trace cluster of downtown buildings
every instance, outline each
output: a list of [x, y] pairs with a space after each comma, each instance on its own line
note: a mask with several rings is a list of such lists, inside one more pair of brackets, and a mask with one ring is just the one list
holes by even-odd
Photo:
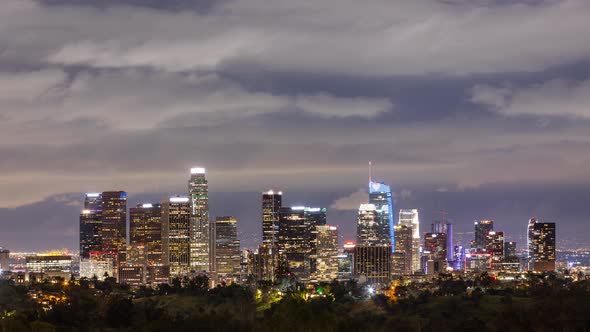
[[[79, 277], [93, 278], [116, 277], [118, 282], [135, 286], [165, 284], [175, 277], [207, 275], [211, 281], [212, 286], [218, 283], [247, 283], [253, 281], [276, 281], [287, 276], [305, 284], [354, 279], [373, 285], [388, 286], [394, 278], [425, 278], [443, 273], [478, 273], [484, 271], [519, 273], [526, 270], [543, 271], [555, 271], [555, 223], [546, 223], [531, 219], [527, 226], [527, 252], [518, 256], [515, 242], [505, 241], [503, 232], [495, 230], [493, 220], [475, 221], [474, 237], [469, 247], [453, 242], [453, 225], [444, 218], [433, 223], [429, 232], [421, 234], [418, 209], [400, 209], [395, 213], [391, 189], [388, 185], [369, 180], [367, 202], [359, 206], [356, 243], [346, 242], [341, 249], [338, 242], [338, 226], [327, 224], [327, 209], [321, 207], [283, 206], [283, 193], [272, 190], [262, 193], [262, 243], [254, 250], [241, 249], [237, 234], [237, 219], [231, 215], [210, 218], [208, 185], [205, 168], [191, 168], [187, 194], [173, 197], [157, 203], [143, 203], [127, 209], [127, 194], [123, 191], [110, 191], [86, 194], [80, 217], [80, 255]], [[58, 276], [65, 278], [71, 277], [72, 256], [54, 253], [27, 257], [26, 268], [30, 280]]]

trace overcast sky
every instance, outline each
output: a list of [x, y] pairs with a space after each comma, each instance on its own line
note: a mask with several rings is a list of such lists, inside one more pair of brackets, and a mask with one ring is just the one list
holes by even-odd
[[190, 166], [206, 166], [210, 183], [212, 215], [238, 215], [243, 244], [255, 246], [260, 229], [260, 192], [269, 188], [283, 189], [287, 203], [330, 207], [329, 223], [340, 225], [343, 238], [353, 238], [357, 205], [366, 199], [367, 161], [374, 161], [374, 177], [393, 186], [398, 207], [420, 208], [424, 232], [440, 210], [445, 209], [459, 231], [470, 231], [474, 219], [491, 218], [514, 239], [522, 238], [529, 216], [558, 223], [558, 237], [588, 244], [590, 204], [590, 0], [325, 0], [303, 1], [280, 0], [1, 0], [0, 13], [0, 244], [14, 250], [77, 247], [78, 218], [83, 191], [128, 190], [131, 204], [185, 191]]

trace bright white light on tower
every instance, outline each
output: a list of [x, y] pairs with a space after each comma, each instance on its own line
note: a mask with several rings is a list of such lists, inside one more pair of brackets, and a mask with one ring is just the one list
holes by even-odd
[[153, 208], [153, 204], [149, 203], [145, 203], [141, 205], [143, 206], [141, 207], [146, 208]]
[[196, 168], [191, 168], [191, 174], [205, 174], [205, 168], [199, 167], [194, 167]]
[[371, 211], [376, 210], [376, 208], [374, 204], [361, 204], [359, 208], [360, 211]]
[[86, 196], [91, 198], [95, 198], [100, 196], [100, 193], [86, 193]]
[[187, 197], [171, 197], [169, 200], [170, 203], [185, 203], [189, 202], [189, 198]]

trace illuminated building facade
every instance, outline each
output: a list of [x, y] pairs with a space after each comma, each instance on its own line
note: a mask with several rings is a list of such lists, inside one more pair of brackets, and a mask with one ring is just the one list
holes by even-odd
[[530, 261], [533, 270], [538, 272], [555, 271], [556, 243], [556, 227], [555, 223], [539, 222], [535, 220], [531, 225], [529, 222], [529, 244], [530, 242], [532, 251], [529, 253]]
[[163, 234], [162, 211], [161, 204], [144, 203], [131, 208], [129, 212], [130, 218], [130, 245], [145, 245], [147, 265], [166, 265], [166, 259], [163, 248], [163, 241], [162, 234]]
[[326, 224], [326, 208], [298, 207], [283, 207], [280, 211], [279, 223], [278, 252], [286, 261], [288, 270], [303, 280], [308, 280], [312, 273], [315, 272], [315, 266], [317, 254], [317, 231], [316, 227]]
[[391, 189], [387, 184], [370, 181], [369, 184], [369, 204], [373, 204], [375, 206], [375, 210], [379, 212], [379, 217], [377, 221], [378, 225], [378, 237], [379, 243], [375, 245], [387, 246], [391, 246], [393, 250], [395, 248], [394, 229], [394, 208]]
[[453, 249], [453, 255], [454, 257], [452, 263], [453, 270], [457, 271], [461, 271], [465, 269], [465, 260], [466, 258], [465, 247], [461, 245], [455, 245]]
[[85, 259], [89, 258], [91, 252], [102, 251], [102, 193], [86, 193], [85, 195], [84, 206], [79, 218], [80, 225], [79, 228], [79, 235], [80, 255], [81, 259]]
[[4, 248], [0, 247], [0, 275], [1, 273], [10, 271], [10, 251]]
[[446, 233], [426, 233], [424, 239], [424, 256], [426, 256], [428, 261], [432, 261], [433, 266], [430, 270], [430, 272], [438, 273], [446, 271], [447, 255], [447, 238]]
[[393, 272], [397, 275], [408, 275], [412, 274], [413, 254], [413, 231], [412, 226], [408, 226], [399, 224], [395, 226], [395, 248], [394, 257], [396, 261], [396, 264], [394, 264]]
[[276, 192], [272, 190], [262, 193], [262, 234], [263, 244], [270, 246], [276, 246], [278, 239], [279, 220], [280, 210], [282, 206], [282, 192]]
[[410, 269], [411, 273], [419, 272], [420, 268], [421, 238], [419, 224], [419, 213], [417, 209], [400, 209], [399, 213], [398, 224], [408, 227], [412, 228], [412, 260]]
[[216, 273], [218, 281], [232, 282], [236, 281], [240, 273], [241, 254], [240, 251], [240, 242], [237, 237], [237, 219], [232, 216], [222, 216], [215, 219], [215, 228], [214, 232], [215, 236], [215, 247], [214, 251], [215, 257], [215, 263], [214, 270]]
[[95, 277], [99, 280], [104, 280], [107, 276], [111, 277], [114, 276], [113, 269], [113, 262], [112, 258], [108, 258], [104, 257], [98, 253], [91, 253], [89, 258], [80, 262], [80, 277], [83, 278], [92, 279]]
[[191, 204], [188, 197], [171, 197], [169, 200], [161, 204], [163, 229], [163, 240], [164, 256], [167, 257], [171, 275], [177, 275], [188, 272], [190, 264], [191, 250]]
[[493, 220], [482, 220], [474, 222], [475, 230], [475, 238], [472, 247], [476, 252], [484, 252], [488, 246], [488, 233], [494, 230], [494, 226], [493, 228], [494, 222]]
[[317, 281], [324, 282], [332, 281], [338, 277], [338, 227], [327, 225], [321, 225], [317, 227], [317, 243], [316, 276]]
[[57, 253], [38, 254], [33, 256], [26, 256], [26, 271], [29, 275], [29, 278], [39, 280], [55, 278], [63, 278], [67, 280], [71, 279], [72, 269], [72, 257], [73, 256], [55, 252]]
[[354, 249], [354, 265], [353, 272], [354, 274], [366, 279], [367, 283], [375, 285], [388, 286], [391, 280], [392, 249], [388, 246], [360, 246], [356, 245]]
[[247, 272], [248, 276], [252, 276], [256, 281], [262, 281], [260, 280], [270, 281], [274, 280], [275, 274], [275, 270], [277, 265], [274, 260], [277, 258], [277, 255], [273, 254], [271, 247], [263, 244], [259, 247], [257, 251], [248, 253], [247, 262]]
[[504, 232], [489, 231], [488, 234], [488, 238], [486, 241], [487, 245], [486, 252], [491, 255], [492, 263], [492, 267], [496, 268], [503, 262], [504, 258]]
[[344, 245], [338, 256], [338, 279], [343, 280], [349, 279], [353, 276], [354, 260], [354, 251], [355, 245], [352, 241], [347, 241]]
[[110, 191], [102, 193], [102, 225], [101, 229], [102, 243], [102, 253], [116, 259], [118, 251], [126, 244], [126, 234], [127, 194], [123, 191]]
[[517, 247], [516, 242], [511, 241], [508, 241], [504, 242], [504, 260], [508, 262], [518, 262]]
[[381, 221], [380, 212], [376, 208], [374, 204], [361, 204], [358, 211], [357, 228], [357, 245], [362, 246], [381, 246], [386, 245], [382, 242], [380, 219]]
[[205, 168], [196, 167], [190, 169], [191, 175], [188, 184], [188, 189], [190, 201], [191, 217], [191, 232], [190, 255], [190, 264], [191, 268], [197, 271], [210, 271], [214, 264], [214, 256], [210, 254], [210, 249], [214, 240], [210, 233], [209, 216], [209, 206], [208, 183], [205, 174]]

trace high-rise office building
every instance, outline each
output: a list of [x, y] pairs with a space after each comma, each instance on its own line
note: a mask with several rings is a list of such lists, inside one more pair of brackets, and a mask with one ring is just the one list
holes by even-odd
[[4, 272], [10, 271], [11, 267], [10, 266], [10, 252], [9, 250], [2, 247], [0, 247], [0, 275]]
[[452, 262], [452, 266], [453, 270], [457, 271], [461, 271], [465, 269], [465, 262], [466, 258], [465, 249], [462, 245], [455, 245], [453, 249], [453, 255], [454, 257]]
[[507, 261], [518, 260], [517, 249], [516, 242], [511, 241], [508, 241], [504, 242], [504, 259]]
[[85, 195], [84, 206], [79, 219], [80, 224], [79, 229], [79, 233], [80, 255], [81, 259], [89, 259], [91, 252], [102, 252], [102, 193], [86, 193]]
[[270, 246], [276, 246], [278, 239], [279, 217], [280, 210], [282, 206], [282, 192], [276, 192], [272, 190], [262, 193], [262, 232], [263, 244]]
[[421, 242], [420, 230], [419, 225], [419, 214], [417, 209], [400, 209], [399, 214], [398, 224], [403, 225], [407, 227], [411, 227], [412, 231], [412, 254], [411, 273], [414, 273], [420, 270], [420, 264]]
[[214, 270], [216, 273], [218, 281], [233, 282], [237, 281], [240, 273], [241, 254], [240, 251], [240, 242], [237, 236], [237, 219], [232, 216], [222, 216], [215, 219], [215, 228], [214, 232], [215, 236], [215, 247], [214, 251], [215, 257], [215, 263]]
[[532, 271], [532, 262], [534, 250], [533, 242], [535, 225], [537, 222], [536, 218], [532, 218], [528, 220], [527, 229], [527, 261], [528, 269]]
[[395, 266], [394, 270], [394, 274], [403, 275], [409, 275], [412, 273], [413, 253], [413, 236], [412, 238], [413, 232], [412, 226], [408, 226], [400, 224], [395, 226], [395, 256], [400, 262]]
[[264, 244], [262, 244], [256, 252], [249, 252], [247, 260], [247, 274], [252, 277], [257, 281], [274, 281], [277, 264], [275, 261], [279, 256], [273, 253], [271, 247]]
[[356, 245], [351, 241], [347, 241], [344, 245], [338, 256], [338, 278], [341, 280], [349, 279], [353, 276], [354, 260], [354, 249]]
[[209, 221], [209, 207], [208, 184], [205, 175], [205, 168], [196, 167], [191, 169], [191, 176], [188, 185], [188, 189], [190, 201], [191, 213], [191, 233], [190, 256], [190, 264], [191, 268], [197, 271], [210, 271], [214, 264], [214, 256], [210, 254], [210, 250], [213, 239], [210, 228]]
[[118, 283], [125, 284], [134, 287], [138, 287], [147, 284], [147, 253], [146, 246], [142, 244], [133, 244], [131, 245], [126, 245], [124, 250], [120, 250], [118, 261], [119, 261], [118, 268]]
[[317, 227], [317, 243], [316, 276], [317, 281], [324, 282], [332, 281], [338, 277], [338, 227], [327, 225], [321, 225]]
[[367, 283], [375, 285], [385, 286], [390, 284], [391, 278], [392, 249], [388, 246], [360, 246], [356, 245], [354, 249], [354, 263], [353, 274], [366, 278]]
[[377, 210], [374, 204], [361, 204], [358, 211], [357, 228], [357, 245], [362, 246], [383, 246], [387, 244], [382, 241], [381, 226], [380, 224], [381, 220], [380, 211]]
[[278, 252], [286, 261], [289, 270], [297, 276], [304, 280], [309, 279], [311, 273], [315, 272], [315, 266], [317, 254], [317, 226], [326, 225], [326, 208], [298, 207], [283, 207], [280, 211], [279, 223]]
[[394, 240], [394, 208], [391, 189], [387, 184], [370, 181], [369, 184], [369, 204], [373, 204], [379, 213], [378, 226], [378, 231], [379, 245], [390, 246], [394, 249], [395, 247]]
[[162, 214], [163, 233], [162, 234], [163, 240], [164, 256], [167, 257], [171, 275], [177, 275], [188, 272], [190, 264], [191, 250], [191, 205], [189, 197], [172, 197], [161, 204]]
[[445, 251], [446, 255], [445, 259], [448, 267], [452, 268], [454, 259], [453, 229], [453, 225], [446, 220], [446, 212], [443, 211], [443, 216], [442, 220], [436, 221], [431, 225], [431, 234], [439, 234], [437, 237], [437, 241], [441, 241], [442, 237], [446, 242], [446, 247]]
[[102, 217], [101, 233], [102, 239], [102, 250], [104, 254], [110, 257], [116, 258], [119, 250], [120, 250], [126, 245], [126, 233], [127, 229], [126, 225], [127, 213], [127, 194], [123, 191], [109, 191], [102, 193]]
[[148, 265], [166, 265], [166, 259], [163, 246], [163, 235], [162, 210], [160, 204], [144, 203], [131, 208], [129, 212], [130, 218], [130, 245], [141, 245], [145, 246], [145, 250], [146, 260]]
[[551, 223], [539, 222], [533, 219], [535, 221], [529, 223], [529, 242], [532, 250], [529, 254], [530, 260], [532, 270], [540, 272], [551, 271], [555, 271], [556, 243], [556, 223]]
[[492, 263], [492, 267], [495, 268], [504, 260], [504, 232], [490, 231], [488, 234], [486, 241], [487, 243], [486, 252], [491, 255]]
[[433, 270], [429, 271], [429, 273], [435, 272], [436, 273], [444, 272], [446, 270], [447, 256], [447, 233], [426, 233], [424, 239], [424, 255], [427, 259], [426, 261], [433, 261]]
[[488, 233], [493, 231], [493, 227], [494, 221], [492, 220], [481, 220], [479, 221], [475, 221], [474, 225], [475, 227], [475, 238], [472, 247], [476, 252], [481, 252], [485, 251], [488, 245]]

